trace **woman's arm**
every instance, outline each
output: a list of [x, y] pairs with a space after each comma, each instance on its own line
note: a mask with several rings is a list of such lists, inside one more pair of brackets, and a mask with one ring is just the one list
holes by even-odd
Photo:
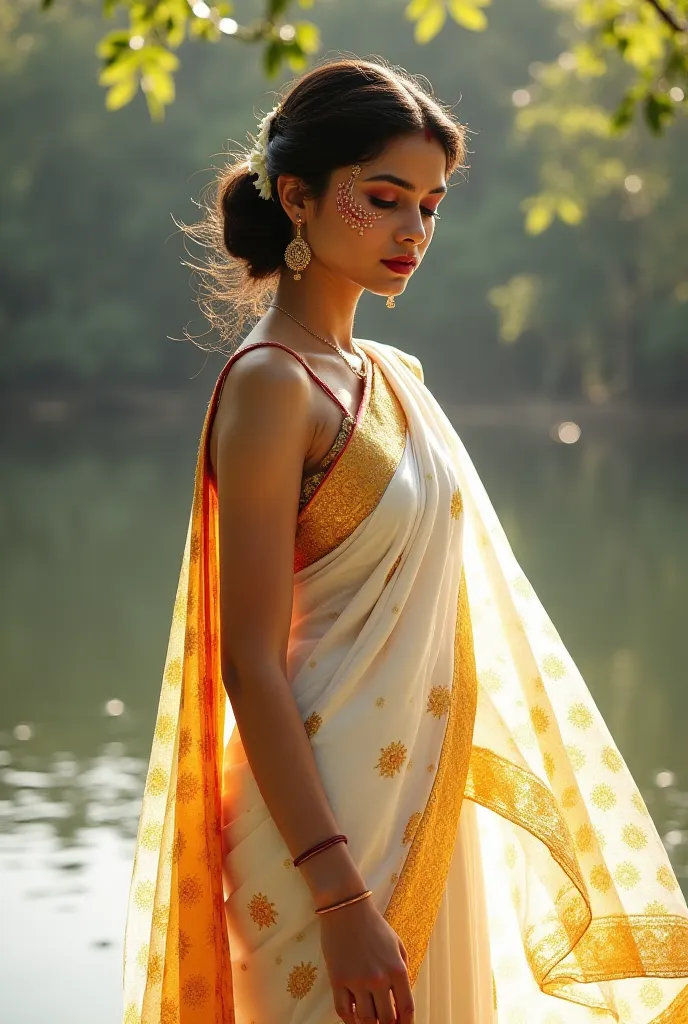
[[[307, 373], [293, 357], [278, 350], [245, 353], [227, 375], [216, 417], [216, 472], [219, 506], [221, 646], [223, 679], [236, 719], [244, 750], [263, 798], [293, 857], [339, 831], [320, 779], [308, 737], [286, 679], [286, 653], [292, 613], [294, 540], [303, 465], [312, 437], [311, 388]], [[300, 869], [318, 907], [355, 894], [366, 888], [345, 844], [339, 844], [305, 862]]]
[[[216, 472], [219, 506], [221, 648], [223, 679], [250, 767], [267, 806], [293, 857], [320, 841], [340, 832], [321, 780], [309, 740], [286, 677], [286, 656], [292, 614], [294, 545], [303, 466], [314, 432], [310, 380], [306, 370], [287, 353], [273, 349], [248, 352], [229, 371], [216, 415]], [[406, 968], [406, 952], [398, 936], [368, 898], [321, 916], [321, 940], [336, 1012], [344, 1024], [414, 1024], [413, 998]], [[339, 843], [303, 863], [299, 868], [313, 896], [315, 907], [322, 907], [362, 892], [367, 887], [345, 843]]]

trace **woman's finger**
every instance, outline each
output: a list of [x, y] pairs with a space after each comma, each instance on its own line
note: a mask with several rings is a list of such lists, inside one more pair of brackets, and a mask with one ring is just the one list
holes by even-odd
[[353, 991], [355, 1002], [356, 1024], [378, 1024], [378, 1021], [372, 996], [369, 991], [356, 989]]
[[335, 1011], [340, 1019], [345, 1024], [356, 1024], [356, 1020], [354, 1012], [354, 1000], [351, 992], [347, 989], [341, 988], [336, 988], [333, 992]]
[[399, 1024], [415, 1024], [415, 1008], [413, 996], [408, 974], [405, 970], [402, 976], [401, 972], [392, 978], [392, 989], [396, 1010], [396, 1016], [395, 1021]]
[[373, 988], [373, 995], [375, 1008], [376, 1018], [379, 1024], [396, 1024], [397, 1016], [393, 1003], [389, 980]]

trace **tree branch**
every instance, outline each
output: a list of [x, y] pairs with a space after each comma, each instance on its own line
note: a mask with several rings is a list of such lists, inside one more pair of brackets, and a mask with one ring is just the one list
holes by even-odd
[[662, 19], [677, 33], [688, 32], [688, 24], [679, 22], [672, 14], [664, 9], [657, 0], [647, 0], [657, 12]]

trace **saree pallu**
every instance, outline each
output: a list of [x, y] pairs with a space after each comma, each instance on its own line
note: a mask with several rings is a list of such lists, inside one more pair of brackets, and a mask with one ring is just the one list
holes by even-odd
[[[388, 345], [363, 341], [370, 367], [351, 437], [298, 517], [294, 564], [294, 598], [286, 673], [333, 810], [376, 904], [406, 946], [419, 1024], [561, 1024], [606, 1020], [642, 1024], [688, 1021], [688, 909], [644, 802], [581, 677], [513, 554], [467, 452], [425, 384], [418, 360]], [[135, 852], [124, 948], [124, 1024], [337, 1024], [311, 897], [257, 789], [222, 685], [219, 634], [217, 496], [208, 466], [207, 444], [217, 396], [230, 361], [219, 376], [201, 434], [193, 499]]]

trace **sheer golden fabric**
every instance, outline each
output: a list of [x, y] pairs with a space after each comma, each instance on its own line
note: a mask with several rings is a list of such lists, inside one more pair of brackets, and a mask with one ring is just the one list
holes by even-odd
[[[427, 1024], [466, 1024], [444, 986], [428, 983], [455, 958], [469, 959], [455, 898], [475, 897], [474, 937], [488, 946], [492, 995], [489, 1017], [500, 1024], [555, 1024], [603, 1019], [642, 1024], [688, 1021], [688, 910], [648, 811], [578, 671], [513, 554], [488, 497], [459, 438], [425, 385], [418, 360], [388, 345], [363, 341], [370, 363], [363, 401], [346, 444], [299, 515], [295, 549], [295, 592], [287, 674], [333, 807], [377, 903], [405, 943]], [[230, 359], [211, 398], [200, 442], [193, 499], [136, 846], [125, 939], [124, 1023], [132, 1024], [335, 1024], [311, 901], [252, 779], [222, 684], [219, 660], [217, 497], [208, 469], [207, 440], [218, 391]], [[455, 969], [485, 972], [485, 959]], [[488, 1019], [482, 1002], [475, 1023]]]

